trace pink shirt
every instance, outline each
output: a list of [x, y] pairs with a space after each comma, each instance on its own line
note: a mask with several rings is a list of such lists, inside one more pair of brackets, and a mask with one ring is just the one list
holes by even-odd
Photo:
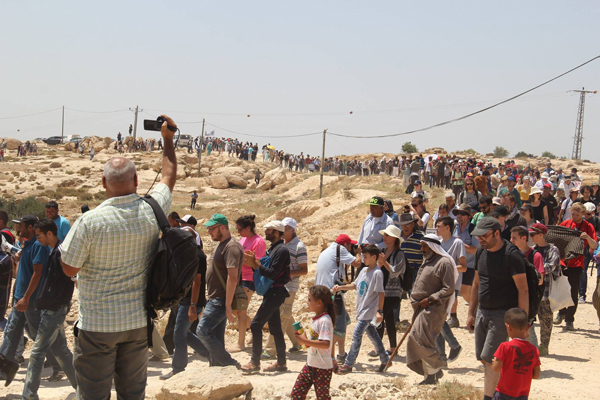
[[[263, 238], [259, 235], [255, 235], [249, 238], [243, 236], [239, 241], [245, 251], [249, 250], [254, 252], [256, 259], [260, 260], [266, 253], [266, 245]], [[253, 281], [253, 276], [254, 272], [252, 268], [244, 264], [242, 267], [242, 281]]]

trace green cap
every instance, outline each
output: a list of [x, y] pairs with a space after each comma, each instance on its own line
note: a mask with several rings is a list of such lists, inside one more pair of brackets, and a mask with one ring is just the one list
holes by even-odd
[[228, 226], [228, 221], [227, 219], [224, 215], [220, 214], [215, 214], [203, 225], [208, 227], [213, 226], [219, 224], [223, 225]]

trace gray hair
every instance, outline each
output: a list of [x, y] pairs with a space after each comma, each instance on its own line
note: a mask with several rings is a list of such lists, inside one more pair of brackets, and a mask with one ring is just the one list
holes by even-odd
[[122, 157], [115, 157], [110, 160], [105, 164], [104, 169], [103, 175], [107, 182], [114, 183], [122, 183], [130, 181], [133, 181], [134, 177], [136, 174], [136, 169], [135, 165], [132, 161]]

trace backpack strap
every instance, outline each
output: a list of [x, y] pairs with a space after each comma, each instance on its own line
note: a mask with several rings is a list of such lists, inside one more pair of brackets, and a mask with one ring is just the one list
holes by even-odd
[[140, 197], [140, 199], [147, 203], [152, 209], [154, 213], [161, 231], [164, 233], [170, 226], [167, 218], [163, 210], [155, 199], [150, 195], [145, 195], [144, 197]]

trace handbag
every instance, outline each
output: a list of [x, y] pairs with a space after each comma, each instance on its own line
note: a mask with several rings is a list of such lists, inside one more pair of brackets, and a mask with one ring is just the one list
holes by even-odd
[[[255, 292], [259, 295], [264, 296], [272, 286], [274, 283], [274, 281], [278, 279], [286, 272], [285, 269], [274, 280], [265, 276], [261, 274], [258, 268], [254, 270], [253, 280], [255, 288]], [[261, 266], [266, 268], [270, 268], [271, 260], [271, 256], [265, 256], [260, 259]]]
[[573, 306], [575, 306], [571, 297], [571, 287], [566, 276], [564, 276], [561, 271], [561, 275], [556, 279], [550, 281], [550, 288], [548, 298], [550, 305], [552, 311], [554, 312], [561, 309]]
[[[233, 311], [246, 311], [248, 308], [248, 299], [244, 290], [241, 286], [237, 285], [235, 289], [233, 298], [231, 306]], [[225, 282], [218, 268], [214, 266], [214, 262], [213, 260], [212, 267], [226, 292], [227, 288]]]

